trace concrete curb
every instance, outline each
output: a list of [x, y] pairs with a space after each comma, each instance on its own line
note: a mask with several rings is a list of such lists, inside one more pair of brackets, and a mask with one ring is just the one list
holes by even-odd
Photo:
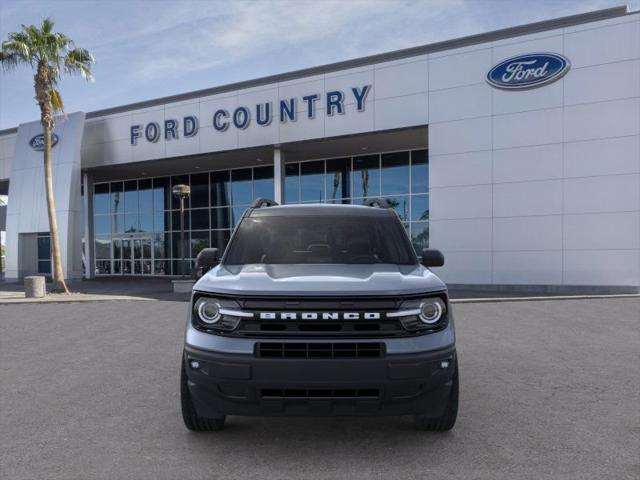
[[450, 301], [454, 304], [458, 303], [462, 304], [469, 303], [488, 303], [493, 302], [497, 303], [504, 302], [544, 301], [567, 300], [598, 299], [625, 298], [640, 298], [640, 294], [612, 294], [610, 295], [602, 294], [600, 295], [576, 295], [554, 296], [513, 297], [503, 297], [491, 298], [487, 297], [481, 298], [473, 298], [451, 299]]
[[48, 296], [43, 298], [0, 298], [0, 305], [27, 304], [40, 304], [63, 303], [103, 302], [110, 301], [156, 301], [156, 299], [150, 298], [129, 296], [103, 295], [93, 295], [79, 296], [71, 295], [67, 297], [60, 296], [52, 297]]

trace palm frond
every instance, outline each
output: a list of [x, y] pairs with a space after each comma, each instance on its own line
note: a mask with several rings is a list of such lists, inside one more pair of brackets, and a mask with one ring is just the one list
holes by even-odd
[[64, 111], [64, 107], [62, 99], [60, 94], [58, 90], [56, 89], [52, 89], [51, 92], [51, 102], [53, 109], [55, 113], [63, 113]]
[[91, 74], [91, 64], [95, 63], [95, 60], [88, 50], [81, 48], [75, 48], [67, 53], [64, 59], [64, 67], [66, 72], [71, 73], [77, 73], [90, 82], [93, 78]]

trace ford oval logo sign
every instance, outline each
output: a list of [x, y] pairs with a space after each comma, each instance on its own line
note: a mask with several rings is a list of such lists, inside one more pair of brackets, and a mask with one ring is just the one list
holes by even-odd
[[[31, 138], [29, 144], [34, 150], [39, 151], [44, 151], [45, 145], [44, 134], [38, 134]], [[52, 148], [58, 143], [59, 137], [54, 133], [52, 133], [52, 140], [51, 144]]]
[[568, 59], [560, 54], [550, 53], [534, 53], [513, 57], [505, 60], [493, 67], [487, 75], [487, 82], [497, 88], [511, 90], [535, 88], [548, 84], [560, 78], [566, 74], [570, 67], [570, 63]]

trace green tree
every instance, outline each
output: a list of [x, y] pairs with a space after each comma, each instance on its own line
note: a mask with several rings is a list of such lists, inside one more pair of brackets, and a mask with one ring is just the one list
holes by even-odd
[[68, 293], [62, 268], [58, 229], [53, 190], [52, 167], [52, 134], [56, 113], [63, 113], [63, 102], [57, 88], [63, 74], [78, 74], [87, 80], [91, 80], [91, 66], [94, 62], [93, 56], [85, 49], [77, 47], [73, 41], [64, 34], [53, 31], [54, 23], [48, 18], [43, 20], [40, 26], [30, 25], [22, 25], [21, 31], [9, 33], [7, 41], [2, 42], [0, 53], [0, 62], [5, 72], [22, 66], [30, 66], [34, 72], [34, 81], [35, 97], [41, 113], [40, 121], [43, 127], [44, 139], [44, 162], [45, 184], [52, 251], [54, 291]]

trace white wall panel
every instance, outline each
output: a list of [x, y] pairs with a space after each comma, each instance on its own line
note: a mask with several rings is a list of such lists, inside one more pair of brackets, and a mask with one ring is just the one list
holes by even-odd
[[493, 257], [493, 283], [498, 284], [524, 284], [534, 285], [539, 284], [546, 285], [561, 284], [563, 271], [562, 251], [535, 251], [531, 252], [494, 252]]
[[585, 213], [627, 211], [637, 211], [640, 206], [640, 174], [606, 176], [568, 179], [564, 180], [564, 213]]
[[493, 179], [496, 183], [539, 180], [562, 178], [563, 151], [562, 144], [551, 144], [538, 146], [493, 150]]
[[640, 172], [640, 136], [634, 136], [564, 143], [564, 173], [566, 177], [574, 177], [636, 173]]
[[[375, 130], [382, 130], [406, 127], [409, 126], [426, 125], [428, 122], [428, 98], [426, 93], [421, 93], [412, 95], [376, 100], [374, 106]], [[370, 104], [367, 108], [371, 108]]]
[[315, 138], [320, 138], [325, 136], [324, 109], [317, 112], [315, 119], [310, 119], [305, 115], [299, 115], [296, 122], [292, 122], [278, 123], [280, 142], [284, 143], [293, 141], [310, 139]]
[[640, 249], [640, 212], [605, 213], [572, 215], [564, 215], [564, 248], [569, 249]]
[[[351, 89], [355, 87], [361, 88], [365, 85], [373, 85], [373, 91], [368, 93], [370, 94], [369, 100], [375, 98], [375, 90], [373, 66], [369, 66], [361, 71], [354, 73], [331, 76], [329, 74], [325, 75], [325, 92], [338, 90], [344, 93], [345, 105], [355, 104], [356, 101]], [[326, 98], [323, 94], [323, 98], [326, 102]]]
[[429, 224], [429, 244], [434, 248], [438, 248], [449, 252], [456, 251], [490, 251], [492, 247], [492, 228], [491, 219], [487, 218], [479, 219], [443, 220], [431, 220]]
[[634, 22], [586, 30], [578, 32], [565, 34], [564, 50], [565, 54], [571, 61], [574, 67], [579, 67], [640, 58], [640, 23]]
[[430, 184], [430, 188], [466, 185], [487, 184], [491, 183], [492, 159], [491, 151], [487, 150], [486, 151], [470, 152], [460, 154], [438, 155], [431, 155], [429, 159]]
[[325, 126], [325, 136], [336, 136], [360, 133], [369, 132], [374, 130], [374, 117], [372, 107], [363, 111], [358, 111], [356, 104], [349, 104], [345, 106], [345, 113], [341, 115], [336, 113], [332, 116], [326, 116], [324, 120]]
[[431, 124], [438, 122], [456, 120], [491, 115], [491, 87], [487, 84], [477, 84], [473, 85], [429, 92], [430, 117], [429, 120]]
[[564, 255], [564, 284], [569, 285], [600, 285], [623, 286], [640, 286], [640, 251], [636, 250], [565, 250]]
[[439, 57], [435, 54], [432, 54], [429, 59], [429, 91], [441, 89], [457, 87], [474, 84], [485, 83], [486, 75], [492, 64], [492, 54], [490, 48], [481, 48], [470, 52], [444, 55]]
[[430, 153], [434, 155], [458, 153], [485, 150], [489, 150], [492, 148], [491, 137], [491, 117], [482, 117], [480, 118], [468, 119], [456, 121], [431, 124], [429, 126], [429, 143]]
[[445, 259], [445, 266], [432, 269], [444, 282], [455, 284], [490, 284], [492, 280], [492, 256], [490, 252], [448, 252], [444, 251]]
[[565, 105], [595, 102], [640, 96], [640, 60], [634, 60], [593, 66], [570, 70], [564, 79], [565, 85], [564, 101]]
[[427, 92], [428, 88], [427, 59], [417, 62], [405, 63], [389, 67], [376, 67], [374, 74], [375, 76], [375, 98], [380, 99], [398, 96], [408, 95], [418, 93]]
[[534, 110], [550, 109], [556, 107], [561, 107], [563, 103], [563, 78], [551, 84], [540, 88], [536, 88], [527, 90], [513, 91], [493, 89], [493, 114], [496, 115]]
[[546, 181], [524, 182], [496, 184], [493, 187], [493, 213], [495, 217], [512, 216], [545, 215], [560, 214], [562, 211], [562, 180], [544, 180]]
[[563, 37], [561, 28], [556, 30], [540, 32], [515, 38], [504, 39], [493, 42], [493, 63], [496, 64], [506, 59], [514, 56], [536, 52], [552, 52], [563, 53]]
[[628, 99], [571, 106], [565, 107], [564, 122], [564, 135], [565, 141], [576, 141], [620, 136], [635, 135], [640, 133], [640, 98]]
[[562, 250], [562, 215], [557, 215], [543, 216], [493, 218], [493, 250], [498, 251], [546, 250]]
[[443, 219], [451, 219], [491, 217], [492, 210], [491, 205], [491, 185], [476, 185], [474, 186], [465, 186], [441, 188], [430, 189], [429, 199], [430, 203], [430, 218], [434, 220]]
[[542, 110], [495, 116], [493, 118], [493, 148], [497, 149], [524, 146], [555, 143], [562, 143], [562, 109]]

